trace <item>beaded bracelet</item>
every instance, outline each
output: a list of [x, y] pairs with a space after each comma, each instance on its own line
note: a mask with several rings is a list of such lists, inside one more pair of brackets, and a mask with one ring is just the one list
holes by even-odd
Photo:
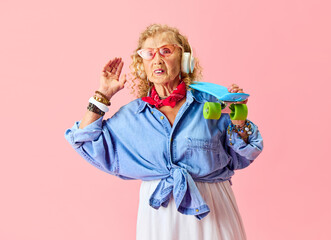
[[103, 97], [99, 97], [96, 95], [94, 95], [93, 98], [99, 102], [105, 104], [106, 106], [110, 106], [112, 104], [104, 98]]
[[[245, 132], [248, 134], [246, 135], [251, 135], [252, 133], [252, 125], [250, 121], [246, 119], [245, 123], [242, 127], [238, 126], [235, 125], [231, 122], [228, 127], [227, 132], [230, 136], [229, 140], [230, 142], [230, 145], [233, 145], [234, 143], [235, 142], [231, 142], [233, 140], [232, 137], [232, 132], [236, 132], [237, 133], [239, 138], [242, 139], [242, 138], [239, 134], [240, 131], [241, 133]], [[248, 136], [244, 139], [243, 139], [244, 141], [248, 139]]]
[[102, 96], [104, 101], [106, 105], [110, 106], [110, 102], [106, 95], [105, 95], [99, 91], [96, 91], [94, 92]]

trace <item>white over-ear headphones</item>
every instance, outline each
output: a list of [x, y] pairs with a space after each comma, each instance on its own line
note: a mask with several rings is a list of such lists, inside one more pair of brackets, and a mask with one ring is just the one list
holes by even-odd
[[189, 44], [190, 48], [190, 52], [184, 52], [182, 56], [181, 71], [187, 73], [193, 73], [195, 61], [194, 62], [193, 51], [190, 45]]

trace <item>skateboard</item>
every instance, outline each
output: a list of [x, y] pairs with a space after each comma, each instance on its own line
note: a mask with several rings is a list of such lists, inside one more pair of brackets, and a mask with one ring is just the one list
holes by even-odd
[[205, 92], [214, 96], [218, 99], [218, 102], [207, 102], [204, 104], [203, 113], [205, 119], [219, 119], [222, 113], [229, 113], [231, 120], [246, 120], [248, 113], [247, 104], [238, 104], [238, 103], [246, 100], [250, 95], [246, 93], [230, 93], [226, 87], [217, 84], [206, 82], [196, 82], [191, 84], [190, 83], [190, 88], [198, 90], [202, 92]]

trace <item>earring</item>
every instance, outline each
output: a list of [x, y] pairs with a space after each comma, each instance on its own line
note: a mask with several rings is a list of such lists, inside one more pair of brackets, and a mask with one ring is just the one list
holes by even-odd
[[181, 79], [181, 71], [179, 74], [179, 79]]

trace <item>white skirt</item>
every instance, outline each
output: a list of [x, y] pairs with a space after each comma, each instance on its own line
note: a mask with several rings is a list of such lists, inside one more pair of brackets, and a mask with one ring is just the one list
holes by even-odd
[[154, 191], [160, 180], [142, 181], [140, 189], [140, 193], [136, 233], [136, 240], [225, 240], [246, 240], [246, 236], [242, 220], [240, 215], [232, 188], [229, 181], [218, 182], [216, 183], [196, 182], [197, 187], [200, 191], [201, 195], [210, 208], [209, 214], [201, 220], [192, 215], [185, 215], [178, 212], [172, 195], [167, 207], [160, 206], [160, 208], [156, 210], [149, 205], [149, 198]]

